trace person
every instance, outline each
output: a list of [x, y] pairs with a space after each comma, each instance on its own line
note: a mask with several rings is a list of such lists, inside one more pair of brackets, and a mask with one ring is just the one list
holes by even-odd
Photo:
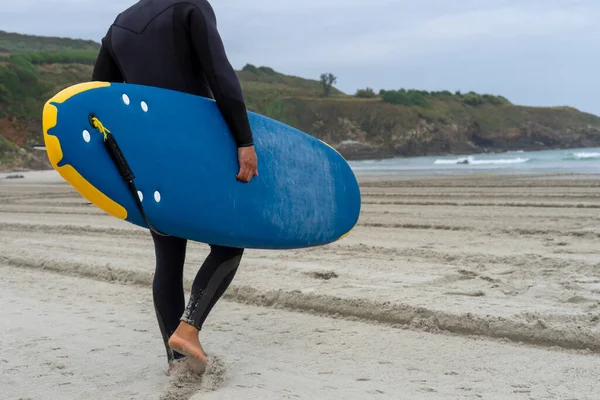
[[[214, 99], [229, 128], [237, 146], [239, 170], [235, 178], [242, 183], [250, 182], [258, 174], [256, 152], [240, 83], [228, 59], [218, 30], [214, 11], [207, 0], [140, 0], [116, 16], [104, 37], [92, 73], [92, 80], [146, 85], [185, 92]], [[210, 252], [194, 278], [189, 302], [185, 304], [183, 284], [183, 271], [186, 254], [187, 239], [161, 235], [151, 231], [155, 251], [156, 263], [153, 281], [153, 299], [159, 327], [166, 348], [169, 371], [180, 361], [187, 361], [194, 372], [202, 374], [207, 366], [207, 357], [200, 343], [199, 333], [209, 313], [231, 283], [240, 264], [244, 249], [210, 245]]]

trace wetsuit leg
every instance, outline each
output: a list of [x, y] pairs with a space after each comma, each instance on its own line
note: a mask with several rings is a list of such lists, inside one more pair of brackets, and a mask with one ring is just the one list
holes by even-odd
[[201, 330], [203, 323], [214, 306], [229, 286], [235, 275], [243, 254], [243, 249], [212, 245], [210, 253], [195, 277], [192, 287], [192, 292], [187, 306], [181, 318], [181, 320]]
[[186, 252], [187, 240], [175, 237], [157, 235], [151, 231], [155, 246], [156, 266], [153, 282], [153, 297], [155, 310], [159, 326], [166, 350], [169, 364], [185, 356], [172, 350], [168, 345], [168, 340], [178, 327], [185, 305], [183, 282], [183, 274]]

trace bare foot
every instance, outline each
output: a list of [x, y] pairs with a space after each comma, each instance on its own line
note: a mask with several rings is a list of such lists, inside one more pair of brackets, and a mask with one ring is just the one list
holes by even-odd
[[170, 338], [168, 343], [170, 348], [186, 356], [188, 364], [194, 373], [201, 375], [206, 371], [207, 362], [207, 358], [200, 344], [198, 337], [198, 330], [192, 326], [182, 321], [177, 329]]

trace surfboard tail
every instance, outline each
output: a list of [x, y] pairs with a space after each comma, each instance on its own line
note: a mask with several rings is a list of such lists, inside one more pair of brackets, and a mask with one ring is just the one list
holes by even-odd
[[58, 117], [60, 105], [77, 95], [84, 92], [95, 89], [110, 86], [109, 82], [87, 82], [69, 87], [59, 92], [45, 103], [42, 112], [42, 126], [44, 141], [44, 145], [39, 147], [46, 150], [50, 163], [63, 179], [73, 186], [81, 195], [101, 209], [109, 214], [121, 219], [126, 219], [128, 214], [126, 209], [107, 196], [99, 190], [81, 175], [72, 165], [65, 163], [62, 144], [60, 136], [62, 136], [62, 140], [72, 140], [72, 138], [52, 133], [54, 129], [58, 129], [57, 133], [62, 131], [57, 125], [59, 124]]

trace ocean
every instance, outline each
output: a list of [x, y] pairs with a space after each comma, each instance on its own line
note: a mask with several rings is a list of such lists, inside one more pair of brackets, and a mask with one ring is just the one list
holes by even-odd
[[489, 154], [471, 154], [447, 156], [433, 156], [398, 158], [375, 160], [349, 161], [350, 165], [355, 172], [374, 172], [381, 173], [388, 172], [435, 174], [475, 174], [479, 173], [540, 174], [556, 173], [565, 174], [575, 173], [584, 174], [600, 174], [600, 148], [580, 148], [576, 149], [548, 150], [542, 151], [517, 151]]

